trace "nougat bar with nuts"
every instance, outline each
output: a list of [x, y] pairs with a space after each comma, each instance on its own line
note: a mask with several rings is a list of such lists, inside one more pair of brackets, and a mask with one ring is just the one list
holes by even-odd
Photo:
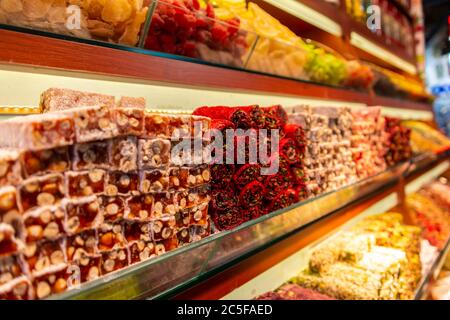
[[93, 142], [76, 144], [71, 148], [72, 164], [72, 169], [75, 170], [103, 169], [109, 169], [111, 166], [109, 162], [108, 153], [108, 141], [95, 141]]
[[101, 252], [109, 251], [121, 248], [125, 248], [126, 244], [126, 240], [124, 235], [124, 231], [123, 224], [119, 223], [110, 224], [104, 223], [97, 229], [98, 237], [98, 250]]
[[119, 135], [127, 135], [140, 136], [143, 134], [144, 126], [144, 109], [140, 108], [131, 108], [117, 108], [113, 110], [114, 117], [117, 127]]
[[208, 212], [208, 203], [206, 202], [184, 210], [190, 211], [189, 212], [190, 220], [190, 224], [194, 225], [207, 226], [209, 222], [208, 221], [209, 217]]
[[66, 214], [65, 229], [67, 233], [71, 234], [75, 234], [85, 230], [95, 228], [99, 226], [102, 222], [103, 218], [98, 199], [96, 196], [91, 196], [82, 198], [74, 199], [65, 199], [63, 206], [65, 209]]
[[18, 200], [17, 191], [15, 187], [12, 186], [0, 187], [0, 222], [8, 223], [12, 225], [12, 221], [17, 217], [20, 216], [21, 211], [19, 208], [17, 200]]
[[75, 142], [75, 133], [74, 120], [70, 115], [64, 114], [41, 114], [34, 115], [15, 117], [0, 122], [0, 147], [6, 147], [17, 148], [36, 151], [70, 145]]
[[210, 188], [209, 184], [205, 184], [194, 188], [187, 189], [183, 191], [177, 192], [175, 193], [176, 201], [179, 209], [182, 209], [198, 205], [207, 202], [209, 202], [210, 198]]
[[109, 139], [118, 136], [117, 126], [114, 119], [113, 110], [106, 106], [93, 106], [89, 107], [83, 107], [70, 109], [63, 111], [56, 112], [55, 115], [65, 115], [70, 117], [74, 120], [75, 136], [76, 143], [92, 142], [92, 141]]
[[86, 196], [103, 194], [105, 190], [107, 174], [105, 170], [99, 169], [94, 169], [87, 171], [69, 171], [65, 173], [65, 179], [67, 194], [67, 196], [73, 198]]
[[155, 139], [138, 139], [138, 165], [139, 169], [153, 169], [157, 168], [166, 167], [169, 165], [171, 148], [171, 144], [170, 140], [157, 138]]
[[26, 276], [21, 276], [0, 286], [0, 300], [30, 300], [34, 299], [34, 295], [33, 290], [31, 284], [29, 280]]
[[4, 284], [9, 282], [16, 278], [20, 277], [22, 274], [26, 273], [26, 269], [24, 264], [23, 257], [19, 254], [11, 255], [3, 257], [0, 257], [0, 286], [4, 285]]
[[26, 243], [38, 242], [45, 240], [56, 240], [62, 237], [65, 233], [64, 227], [65, 211], [59, 206], [46, 206], [42, 207], [38, 207], [29, 211], [23, 216], [23, 220], [25, 232], [25, 239]]
[[102, 275], [118, 270], [122, 269], [129, 265], [129, 252], [127, 247], [122, 249], [117, 249], [110, 251], [102, 253], [101, 266], [101, 271]]
[[153, 113], [145, 112], [144, 119], [144, 132], [142, 136], [144, 138], [161, 138], [170, 139], [169, 130], [169, 117], [168, 115]]
[[22, 178], [22, 174], [20, 162], [20, 154], [19, 150], [4, 148], [0, 148], [0, 185], [15, 185], [21, 182]]
[[82, 283], [94, 280], [101, 276], [101, 254], [95, 255], [90, 255], [82, 254], [79, 259], [73, 261], [69, 263], [68, 271], [73, 271], [77, 281], [76, 282]]
[[148, 194], [149, 195], [140, 195], [132, 196], [126, 199], [125, 210], [125, 217], [127, 220], [140, 221], [149, 221], [152, 217], [153, 200], [153, 196]]
[[78, 91], [60, 88], [51, 88], [41, 93], [40, 106], [41, 112], [52, 112], [70, 109], [76, 107], [86, 106], [103, 105], [113, 108], [115, 105], [115, 97], [113, 96], [87, 92]]
[[172, 141], [170, 164], [173, 166], [190, 166], [201, 165], [207, 162], [211, 157], [211, 148], [210, 142], [204, 140], [198, 139], [184, 139], [180, 140]]
[[157, 219], [155, 219], [150, 222], [150, 226], [153, 240], [157, 241], [160, 240], [165, 240], [170, 238], [176, 234], [176, 221], [175, 216], [168, 216]]
[[0, 223], [0, 257], [1, 257], [17, 253], [23, 249], [23, 245], [20, 240], [16, 239], [15, 236], [15, 232], [14, 228], [10, 225], [5, 223]]
[[211, 233], [211, 228], [209, 215], [202, 224], [194, 224], [189, 226], [190, 233], [191, 237], [191, 241], [198, 241], [210, 235]]
[[60, 173], [65, 171], [70, 168], [70, 160], [68, 151], [69, 147], [63, 147], [59, 148], [49, 149], [37, 151], [32, 151], [28, 150], [21, 152], [21, 157], [20, 157], [23, 170], [25, 177], [30, 177], [34, 175], [39, 175], [51, 173]]
[[[69, 284], [69, 278], [71, 275], [68, 269], [67, 264], [61, 263], [62, 264], [55, 265], [46, 269], [34, 272], [32, 279], [33, 289], [34, 287], [35, 298], [40, 299], [44, 299], [53, 294], [58, 294], [70, 289], [71, 285], [76, 286], [78, 281], [75, 280], [73, 284]], [[77, 278], [76, 274], [73, 278]]]
[[137, 157], [138, 153], [137, 148], [137, 141], [136, 137], [122, 137], [109, 140], [108, 145], [108, 153], [109, 161], [111, 165], [113, 170], [116, 170], [126, 172], [137, 170]]
[[107, 184], [105, 188], [105, 194], [108, 196], [115, 196], [119, 195], [126, 196], [132, 195], [139, 194], [139, 174], [140, 173], [136, 172], [109, 171], [108, 173]]
[[152, 239], [151, 231], [151, 227], [149, 222], [128, 221], [124, 221], [123, 225], [124, 227], [124, 234], [126, 239], [128, 243], [139, 240], [146, 241], [151, 241]]
[[167, 252], [177, 249], [179, 246], [178, 238], [177, 238], [176, 234], [175, 234], [170, 237], [166, 239], [155, 241], [155, 251], [156, 255], [161, 255]]
[[23, 181], [19, 188], [20, 201], [19, 203], [23, 211], [29, 210], [38, 206], [54, 205], [60, 202], [60, 200], [64, 198], [65, 192], [64, 179], [62, 174], [50, 174], [42, 176], [29, 178]]
[[132, 97], [122, 96], [117, 104], [118, 109], [119, 108], [138, 108], [144, 110], [146, 107], [146, 102], [145, 98], [141, 97]]
[[101, 196], [98, 198], [99, 202], [101, 211], [105, 222], [109, 223], [111, 222], [115, 222], [122, 219], [126, 213], [126, 206], [125, 204], [128, 197], [122, 196]]
[[66, 263], [66, 253], [65, 245], [66, 247], [65, 238], [57, 241], [47, 241], [36, 243], [31, 243], [27, 244], [23, 252], [25, 260], [31, 273], [38, 272], [53, 266], [61, 264]]
[[147, 241], [139, 240], [131, 243], [128, 246], [130, 253], [130, 264], [132, 264], [147, 260], [156, 256], [155, 249], [155, 245], [153, 241]]
[[192, 167], [174, 167], [169, 169], [169, 188], [172, 190], [180, 190], [192, 188], [206, 184], [210, 182], [211, 176], [209, 166], [203, 165], [204, 166]]
[[167, 191], [169, 187], [169, 176], [167, 170], [157, 169], [151, 170], [142, 170], [140, 173], [140, 186], [139, 191], [144, 194], [151, 193]]
[[98, 235], [97, 231], [93, 229], [89, 229], [75, 235], [69, 236], [66, 239], [66, 250], [67, 260], [70, 262], [74, 262], [82, 260], [86, 257], [98, 255]]

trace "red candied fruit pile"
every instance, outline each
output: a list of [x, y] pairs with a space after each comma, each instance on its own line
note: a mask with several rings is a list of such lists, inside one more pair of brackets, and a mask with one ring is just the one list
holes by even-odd
[[[287, 123], [287, 114], [281, 106], [276, 106], [261, 108], [256, 105], [243, 107], [201, 107], [194, 110], [194, 115], [206, 116], [212, 118], [212, 128], [224, 132], [229, 129], [234, 130], [234, 164], [218, 163], [211, 163], [211, 185], [212, 199], [209, 209], [216, 228], [220, 230], [226, 230], [231, 229], [245, 222], [259, 217], [266, 214], [289, 206], [297, 202], [307, 198], [304, 176], [303, 160], [305, 149], [305, 135], [303, 129], [299, 126]], [[271, 156], [270, 161], [278, 160], [278, 171], [271, 175], [262, 175], [261, 169], [263, 165], [259, 160], [257, 164], [250, 164], [248, 151], [249, 141], [248, 136], [239, 136], [235, 129], [278, 129], [280, 133], [280, 143], [276, 153]], [[215, 150], [213, 156], [219, 154], [224, 158], [228, 147], [225, 135], [223, 135], [223, 150]], [[273, 139], [268, 134], [267, 138], [268, 152]], [[245, 164], [237, 164], [238, 154], [245, 160]], [[246, 139], [245, 148], [242, 148], [243, 144], [238, 144], [241, 139]], [[261, 136], [257, 136], [257, 147], [261, 142]]]
[[[245, 35], [243, 31], [239, 32], [240, 22], [238, 18], [235, 18], [224, 21], [215, 20], [215, 15], [213, 6], [209, 3], [205, 9], [201, 8], [198, 0], [166, 0], [158, 2], [152, 18], [150, 27], [145, 46], [147, 49], [196, 58], [200, 58], [212, 62], [221, 62], [237, 66], [243, 66], [242, 57], [247, 50], [248, 46]], [[216, 52], [226, 53], [223, 58], [217, 56]]]

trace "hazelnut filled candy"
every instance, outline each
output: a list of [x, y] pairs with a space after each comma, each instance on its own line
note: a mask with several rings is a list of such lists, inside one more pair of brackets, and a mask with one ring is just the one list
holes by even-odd
[[124, 96], [126, 97], [121, 97], [117, 105], [117, 107], [122, 108], [132, 108], [145, 110], [146, 106], [146, 102], [145, 98], [141, 97], [128, 97]]
[[31, 300], [34, 298], [33, 291], [31, 284], [29, 280], [26, 276], [21, 276], [12, 280], [4, 284], [0, 284], [0, 300]]
[[69, 156], [68, 147], [57, 148], [37, 151], [32, 151], [28, 150], [21, 152], [21, 161], [24, 174], [26, 177], [30, 177], [34, 175], [41, 175], [49, 173], [62, 173], [70, 168], [70, 160]]
[[73, 108], [73, 106], [83, 106], [104, 105], [113, 108], [115, 105], [115, 97], [113, 96], [72, 90], [59, 88], [51, 88], [41, 93], [40, 108], [42, 112], [48, 112], [59, 111]]
[[128, 246], [130, 253], [130, 264], [138, 263], [139, 262], [144, 261], [151, 258], [156, 257], [155, 249], [155, 245], [153, 241], [147, 241], [139, 240], [131, 243]]
[[33, 210], [29, 210], [23, 217], [25, 230], [25, 239], [26, 243], [31, 243], [46, 240], [56, 240], [60, 238], [65, 234], [64, 225], [65, 211], [59, 206], [46, 206], [42, 207], [39, 207]]
[[0, 122], [0, 147], [9, 147], [36, 151], [70, 145], [75, 142], [75, 134], [74, 121], [72, 115], [62, 114], [44, 114], [14, 117]]
[[67, 263], [66, 262], [65, 245], [65, 241], [66, 240], [62, 239], [57, 241], [44, 241], [35, 243], [31, 243], [27, 244], [24, 250], [24, 257], [27, 263], [29, 270], [31, 273], [43, 271], [51, 267]]
[[[75, 134], [75, 140], [79, 143], [89, 142], [108, 139], [118, 136], [118, 130], [115, 121], [112, 108], [105, 106], [92, 106], [90, 107], [79, 107], [53, 113], [51, 115], [64, 115], [69, 117], [74, 120]], [[49, 113], [44, 115], [50, 115]]]
[[138, 165], [139, 169], [155, 169], [168, 166], [171, 155], [170, 153], [171, 149], [171, 144], [170, 140], [166, 139], [157, 138], [155, 139], [138, 139]]
[[144, 108], [127, 107], [123, 108], [117, 108], [113, 111], [115, 122], [117, 126], [119, 135], [129, 135], [140, 136], [143, 134], [144, 124]]
[[105, 190], [106, 180], [106, 171], [99, 169], [94, 169], [87, 171], [70, 171], [65, 173], [65, 179], [66, 185], [67, 195], [72, 198], [94, 195], [102, 194]]
[[106, 169], [110, 169], [110, 165], [108, 155], [108, 141], [93, 141], [95, 142], [76, 144], [71, 148], [72, 164], [72, 169], [75, 170]]
[[103, 222], [103, 218], [98, 198], [95, 196], [91, 196], [82, 198], [74, 199], [64, 199], [63, 206], [65, 209], [66, 214], [65, 229], [68, 234], [75, 234], [88, 229], [92, 229], [97, 227]]
[[21, 241], [15, 238], [15, 230], [10, 224], [0, 223], [0, 258], [6, 256], [17, 253], [23, 249], [23, 245]]
[[108, 151], [109, 159], [112, 169], [120, 171], [127, 172], [137, 170], [137, 141], [135, 137], [122, 137], [120, 138], [116, 138], [109, 141]]
[[[53, 294], [61, 293], [65, 291], [78, 284], [76, 280], [72, 284], [69, 279], [70, 275], [71, 276], [66, 264], [62, 263], [51, 267], [45, 270], [38, 271], [32, 274], [32, 282], [36, 299], [44, 299], [48, 297]], [[78, 278], [75, 275], [74, 279]]]
[[122, 269], [129, 265], [129, 251], [127, 247], [123, 249], [118, 249], [102, 253], [101, 264], [101, 272], [103, 275], [114, 271]]
[[61, 174], [48, 174], [48, 175], [36, 177], [32, 177], [23, 181], [19, 188], [20, 202], [21, 207], [24, 212], [39, 206], [45, 206], [58, 204], [65, 194], [64, 179]]
[[21, 168], [20, 163], [20, 151], [15, 149], [0, 149], [0, 185], [9, 185], [7, 184], [15, 185], [21, 182], [22, 178]]

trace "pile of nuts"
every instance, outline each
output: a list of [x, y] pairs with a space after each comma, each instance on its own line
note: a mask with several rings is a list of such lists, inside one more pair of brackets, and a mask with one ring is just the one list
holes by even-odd
[[[149, 113], [140, 107], [80, 107], [67, 109], [57, 104], [43, 109], [49, 113], [9, 119], [0, 123], [0, 197], [0, 299], [42, 299], [125, 267], [159, 255], [210, 235], [210, 222], [208, 214], [210, 167], [198, 162], [202, 160], [192, 149], [181, 149], [183, 154], [173, 157], [173, 148], [182, 141], [190, 147], [209, 129], [209, 119], [203, 117]], [[200, 143], [202, 154], [208, 138]], [[67, 124], [61, 131], [62, 122]], [[8, 131], [16, 134], [8, 136]]]

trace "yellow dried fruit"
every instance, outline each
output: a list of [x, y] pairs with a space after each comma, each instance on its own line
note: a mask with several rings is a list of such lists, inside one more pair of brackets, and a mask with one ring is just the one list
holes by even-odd
[[23, 14], [28, 18], [33, 20], [38, 19], [44, 18], [46, 16], [50, 9], [52, 5], [54, 0], [23, 0]]
[[4, 10], [7, 13], [15, 13], [19, 12], [23, 10], [23, 6], [21, 0], [0, 0], [0, 8]]
[[128, 0], [106, 0], [102, 12], [102, 19], [107, 22], [113, 23], [117, 23], [125, 21], [129, 19], [132, 14], [133, 10], [131, 5]]
[[51, 7], [47, 15], [47, 19], [50, 23], [54, 24], [55, 23], [65, 23], [67, 18], [66, 9], [66, 7], [62, 6], [55, 6]]
[[145, 21], [147, 13], [148, 8], [144, 8], [144, 9], [136, 13], [136, 15], [133, 21], [126, 27], [125, 31], [122, 35], [119, 40], [119, 43], [127, 45], [133, 46], [137, 44], [139, 40], [139, 35], [142, 25]]

